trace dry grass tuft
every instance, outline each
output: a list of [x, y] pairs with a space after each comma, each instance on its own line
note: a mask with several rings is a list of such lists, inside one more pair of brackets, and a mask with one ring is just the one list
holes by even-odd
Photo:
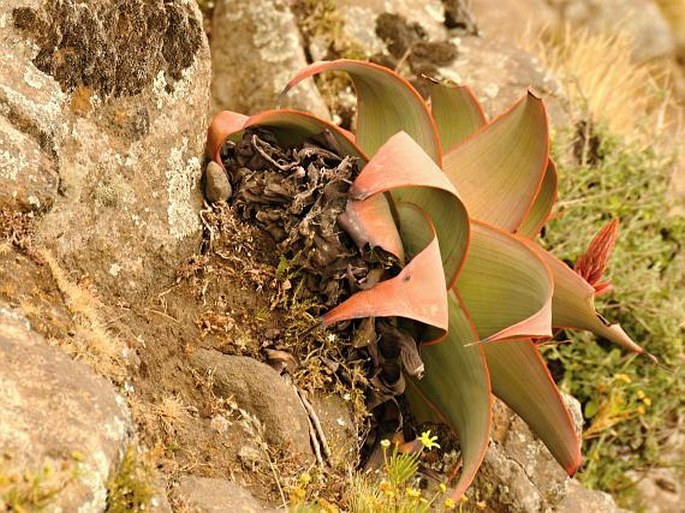
[[569, 104], [579, 117], [605, 126], [614, 134], [626, 137], [630, 141], [649, 143], [644, 134], [658, 135], [679, 129], [682, 124], [673, 91], [676, 80], [675, 64], [669, 62], [635, 63], [631, 57], [633, 46], [632, 37], [626, 33], [616, 35], [592, 34], [586, 29], [575, 29], [567, 25], [551, 36], [529, 37], [528, 50], [538, 55], [543, 62], [561, 81]]
[[46, 250], [39, 250], [39, 255], [48, 266], [58, 288], [65, 298], [66, 304], [70, 311], [74, 316], [76, 327], [72, 337], [58, 340], [52, 338], [51, 343], [57, 345], [78, 360], [82, 361], [90, 366], [99, 373], [116, 381], [120, 381], [126, 374], [124, 357], [128, 348], [125, 343], [109, 331], [101, 315], [102, 304], [96, 296], [89, 290], [70, 280], [50, 251]]

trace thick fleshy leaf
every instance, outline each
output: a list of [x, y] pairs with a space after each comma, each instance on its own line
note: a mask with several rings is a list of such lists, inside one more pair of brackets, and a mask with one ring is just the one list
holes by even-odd
[[462, 453], [463, 465], [459, 479], [452, 493], [455, 498], [460, 497], [472, 482], [484, 456], [489, 440], [491, 407], [490, 380], [481, 344], [475, 344], [477, 337], [469, 318], [454, 290], [448, 294], [449, 312], [449, 330], [446, 338], [436, 343], [421, 345], [420, 352], [427, 371], [421, 380], [408, 379], [407, 394], [411, 409], [420, 421], [434, 421], [438, 419], [455, 431], [459, 439]]
[[354, 84], [358, 97], [356, 139], [357, 143], [368, 155], [372, 155], [392, 136], [401, 130], [408, 133], [434, 161], [440, 164], [441, 160], [440, 144], [435, 124], [424, 101], [415, 89], [405, 80], [387, 68], [367, 62], [340, 59], [332, 61], [315, 63], [298, 72], [288, 84], [282, 94], [286, 94], [291, 88], [304, 79], [325, 71], [341, 71], [349, 74]]
[[556, 459], [566, 470], [569, 475], [573, 475], [577, 470], [581, 462], [581, 442], [565, 404], [537, 349], [530, 339], [482, 344], [490, 371], [493, 393], [513, 409], [545, 444]]
[[[414, 205], [400, 204], [398, 208], [402, 236], [403, 240], [425, 241], [429, 240], [428, 245], [417, 254], [397, 276], [379, 283], [370, 289], [357, 292], [345, 301], [324, 315], [323, 322], [327, 325], [346, 320], [370, 317], [385, 317], [396, 316], [418, 321], [443, 332], [447, 330], [448, 320], [446, 284], [442, 270], [439, 243], [429, 219]], [[409, 254], [413, 253], [412, 248], [408, 248]]]
[[526, 337], [552, 337], [551, 323], [553, 283], [550, 271], [537, 254], [514, 236], [481, 222], [472, 221], [471, 243], [465, 265], [455, 285], [460, 294], [482, 340], [497, 340]]
[[644, 349], [637, 345], [618, 324], [610, 324], [597, 313], [594, 305], [595, 291], [591, 285], [564, 263], [532, 241], [527, 241], [528, 245], [540, 255], [552, 271], [554, 282], [554, 292], [552, 302], [552, 323], [555, 328], [568, 328], [588, 330], [617, 344], [632, 352], [645, 353]]
[[558, 193], [558, 175], [554, 161], [550, 157], [541, 187], [530, 210], [527, 215], [525, 220], [519, 228], [517, 233], [532, 238], [536, 237], [540, 232], [542, 228], [549, 218]]
[[362, 200], [382, 192], [391, 191], [394, 197], [401, 201], [416, 204], [428, 214], [434, 224], [440, 244], [446, 282], [451, 286], [460, 270], [469, 244], [469, 224], [467, 212], [454, 187], [445, 175], [408, 134], [400, 132], [389, 139], [376, 153], [364, 168], [351, 187], [350, 194], [353, 199]]
[[220, 150], [226, 140], [229, 136], [242, 130], [249, 118], [242, 114], [231, 111], [222, 111], [211, 120], [208, 132], [206, 146], [206, 153], [208, 157], [223, 166], [220, 156]]
[[270, 128], [275, 132], [281, 143], [285, 145], [298, 144], [311, 137], [320, 137], [324, 143], [342, 155], [353, 155], [366, 160], [365, 156], [348, 132], [331, 123], [305, 112], [283, 109], [285, 110], [268, 110], [249, 117], [230, 111], [224, 111], [216, 115], [212, 120], [208, 131], [207, 148], [207, 153], [209, 157], [220, 163], [219, 152], [226, 139], [233, 138], [245, 129], [252, 126], [262, 126]]
[[445, 153], [452, 149], [486, 124], [486, 117], [472, 90], [468, 87], [455, 85], [429, 79], [429, 92], [431, 100], [431, 111], [439, 132], [442, 149]]
[[530, 92], [510, 110], [502, 115], [444, 155], [443, 169], [460, 192], [471, 216], [512, 232], [516, 231], [524, 220], [540, 189], [548, 159], [548, 126], [545, 108], [541, 100]]

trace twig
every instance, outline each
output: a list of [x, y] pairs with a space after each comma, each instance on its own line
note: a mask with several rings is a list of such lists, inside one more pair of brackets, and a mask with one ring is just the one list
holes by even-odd
[[314, 425], [315, 429], [324, 451], [325, 456], [329, 459], [331, 458], [331, 452], [325, 434], [323, 430], [318, 416], [312, 405], [308, 401], [304, 396], [304, 393], [296, 389], [302, 403], [306, 410], [311, 421]]

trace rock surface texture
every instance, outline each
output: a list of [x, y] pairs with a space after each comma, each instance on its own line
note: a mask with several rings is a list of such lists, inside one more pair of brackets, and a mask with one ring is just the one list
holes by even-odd
[[573, 26], [587, 29], [593, 33], [601, 33], [609, 35], [616, 35], [620, 33], [627, 33], [632, 37], [634, 44], [633, 57], [640, 62], [662, 57], [667, 57], [673, 54], [675, 50], [675, 42], [668, 23], [656, 3], [652, 0], [547, 0], [556, 10], [559, 24], [569, 23]]
[[198, 513], [268, 513], [273, 512], [277, 510], [264, 508], [252, 495], [249, 491], [235, 483], [223, 479], [211, 478], [203, 478], [192, 476], [180, 478], [176, 493], [180, 501]]
[[0, 44], [4, 50], [0, 57], [0, 203], [16, 200], [21, 207], [48, 210], [37, 227], [38, 237], [69, 267], [91, 275], [103, 295], [114, 298], [125, 292], [140, 292], [168, 271], [172, 253], [176, 262], [184, 247], [195, 247], [200, 233], [197, 212], [202, 200], [198, 189], [208, 108], [210, 65], [200, 13], [194, 0], [134, 0], [127, 2], [96, 0], [87, 3], [70, 0], [10, 0], [0, 3]]
[[106, 380], [93, 374], [85, 365], [73, 361], [59, 350], [48, 345], [43, 338], [32, 331], [27, 320], [13, 310], [0, 304], [0, 445], [2, 452], [0, 473], [0, 511], [99, 512], [105, 509], [107, 494], [106, 484], [121, 458], [131, 431], [129, 414], [124, 402]]
[[264, 432], [267, 442], [298, 456], [308, 459], [312, 459], [307, 415], [293, 388], [286, 383], [275, 370], [263, 363], [248, 357], [225, 355], [215, 350], [198, 349], [191, 356], [191, 365], [201, 374], [210, 376], [216, 394], [221, 397], [234, 399], [240, 407], [256, 417], [264, 427]]
[[[282, 0], [218, 0], [214, 11], [212, 30], [212, 111], [231, 110], [247, 114], [275, 108], [280, 93], [295, 72], [306, 66], [306, 58], [294, 17], [286, 1]], [[308, 111], [325, 118], [329, 115], [326, 107], [313, 82], [307, 81], [290, 92], [284, 104]]]

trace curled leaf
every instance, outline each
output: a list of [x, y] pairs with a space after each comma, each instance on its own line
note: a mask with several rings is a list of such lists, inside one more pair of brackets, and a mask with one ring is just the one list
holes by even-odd
[[341, 59], [332, 61], [315, 63], [301, 70], [287, 85], [282, 94], [285, 94], [298, 83], [304, 79], [325, 71], [341, 71], [349, 74], [354, 84], [358, 96], [356, 138], [356, 142], [367, 154], [372, 155], [392, 136], [401, 131], [408, 133], [436, 163], [441, 163], [440, 145], [435, 124], [424, 101], [411, 84], [389, 69], [369, 62]]

